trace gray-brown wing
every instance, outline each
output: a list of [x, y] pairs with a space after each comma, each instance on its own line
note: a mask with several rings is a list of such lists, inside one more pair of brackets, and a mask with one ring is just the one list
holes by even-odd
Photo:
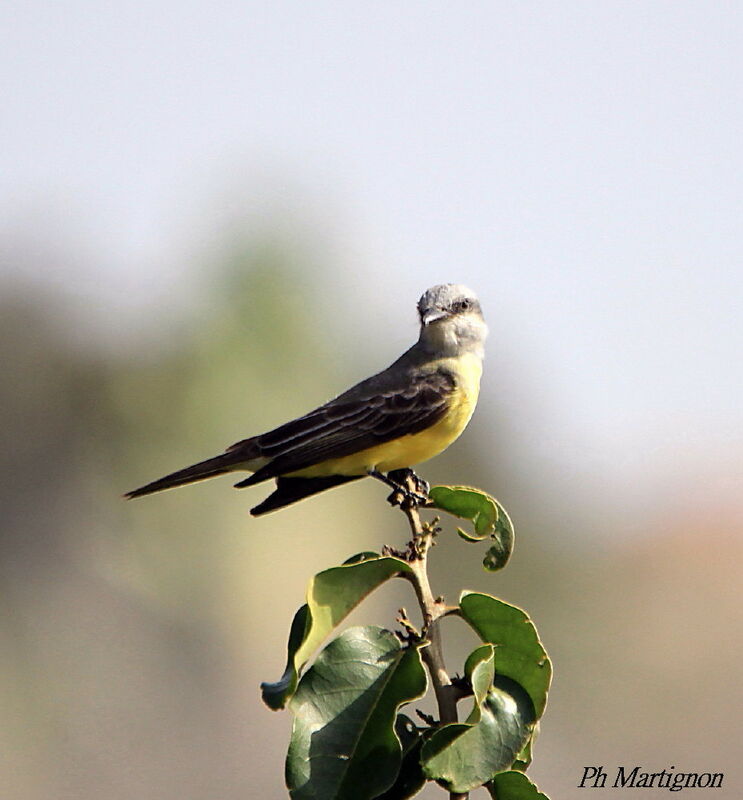
[[350, 401], [332, 401], [306, 415], [250, 440], [233, 445], [228, 452], [239, 456], [241, 447], [248, 445], [270, 461], [251, 476], [237, 485], [241, 487], [255, 484], [267, 479], [297, 471], [330, 459], [340, 458], [396, 438], [422, 431], [439, 421], [446, 412], [450, 396], [455, 388], [454, 376], [444, 371], [436, 371], [418, 377], [403, 389], [377, 393]]

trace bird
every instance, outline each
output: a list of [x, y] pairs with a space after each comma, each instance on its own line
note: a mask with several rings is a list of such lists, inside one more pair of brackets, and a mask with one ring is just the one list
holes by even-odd
[[[276, 510], [336, 486], [369, 476], [380, 480], [393, 488], [393, 494], [419, 504], [426, 499], [429, 486], [412, 472], [412, 467], [438, 455], [460, 436], [471, 418], [478, 399], [487, 328], [478, 298], [472, 290], [461, 284], [438, 284], [425, 291], [416, 305], [421, 329], [418, 340], [391, 365], [315, 409], [268, 432], [238, 441], [220, 454], [170, 474], [124, 494], [125, 498], [135, 498], [231, 472], [247, 471], [253, 474], [234, 485], [238, 489], [275, 479], [275, 491], [250, 511], [254, 517]], [[404, 479], [412, 475], [414, 490]]]

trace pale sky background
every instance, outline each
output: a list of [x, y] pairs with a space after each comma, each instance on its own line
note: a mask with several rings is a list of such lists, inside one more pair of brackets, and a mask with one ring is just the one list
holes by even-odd
[[[483, 405], [521, 418], [523, 444], [572, 480], [598, 481], [606, 492], [660, 493], [679, 482], [728, 497], [740, 496], [743, 453], [743, 372], [741, 365], [743, 106], [741, 4], [721, 2], [197, 3], [6, 2], [0, 8], [0, 234], [4, 272], [88, 306], [103, 334], [122, 335], [132, 320], [186, 301], [200, 254], [232, 228], [287, 216], [290, 234], [307, 235], [333, 255], [323, 279], [336, 270], [333, 304], [349, 346], [367, 346], [371, 331], [382, 328], [381, 358], [363, 367], [381, 367], [414, 337], [413, 304], [426, 285], [449, 280], [467, 282], [480, 293], [491, 327]], [[34, 248], [60, 267], [35, 274]]]

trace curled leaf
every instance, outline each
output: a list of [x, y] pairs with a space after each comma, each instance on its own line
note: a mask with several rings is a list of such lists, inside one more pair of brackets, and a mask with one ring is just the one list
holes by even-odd
[[[480, 704], [477, 700], [467, 722], [445, 725], [437, 730], [423, 746], [421, 757], [424, 773], [429, 778], [435, 780], [451, 792], [467, 792], [486, 783], [499, 772], [509, 769], [531, 735], [535, 719], [534, 708], [530, 698], [523, 688], [507, 677], [496, 675]], [[478, 661], [474, 669], [481, 669], [488, 661]]]
[[495, 646], [496, 652], [497, 673], [508, 677], [520, 684], [530, 695], [539, 719], [545, 708], [552, 672], [551, 664], [534, 625], [524, 611], [484, 593], [464, 592], [460, 598], [461, 615], [476, 632], [482, 640]]
[[487, 571], [495, 571], [505, 566], [513, 550], [514, 538], [514, 528], [509, 516], [501, 504], [492, 496], [476, 488], [460, 486], [436, 486], [431, 488], [429, 495], [435, 507], [454, 515], [472, 521], [474, 531], [466, 532], [459, 527], [456, 531], [465, 541], [476, 542], [490, 538], [493, 542], [482, 562]]
[[261, 684], [263, 701], [273, 710], [283, 709], [295, 691], [301, 669], [333, 629], [372, 591], [391, 578], [410, 571], [410, 565], [401, 559], [370, 553], [363, 553], [350, 559], [341, 566], [328, 569], [315, 575], [310, 581], [307, 591], [307, 603], [298, 610], [292, 623], [288, 645], [287, 663], [282, 677], [276, 683], [265, 682]]

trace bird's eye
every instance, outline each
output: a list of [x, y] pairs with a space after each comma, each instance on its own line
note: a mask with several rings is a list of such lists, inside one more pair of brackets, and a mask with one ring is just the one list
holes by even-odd
[[455, 303], [455, 311], [464, 311], [468, 310], [471, 306], [471, 301], [466, 298], [461, 300], [460, 300]]

